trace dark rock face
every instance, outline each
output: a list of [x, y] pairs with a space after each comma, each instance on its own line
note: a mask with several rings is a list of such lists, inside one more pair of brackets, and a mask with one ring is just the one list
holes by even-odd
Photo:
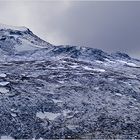
[[[77, 138], [90, 139], [140, 139], [140, 61], [133, 59], [126, 54], [123, 53], [109, 54], [98, 49], [75, 46], [54, 46], [42, 40], [31, 32], [29, 29], [22, 31], [19, 30], [1, 29], [0, 34], [0, 92], [0, 134], [1, 138], [28, 139], [37, 139], [41, 138], [46, 139], [79, 139]], [[19, 51], [17, 47], [25, 47], [29, 45], [29, 48]], [[34, 50], [33, 47], [37, 47]]]

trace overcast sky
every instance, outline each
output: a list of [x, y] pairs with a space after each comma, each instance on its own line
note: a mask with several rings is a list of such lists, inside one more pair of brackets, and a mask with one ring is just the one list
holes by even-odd
[[22, 0], [0, 0], [0, 23], [18, 26], [25, 26], [29, 28], [37, 35], [43, 39], [53, 44], [57, 45], [64, 44], [85, 46], [90, 47], [102, 49], [105, 51], [110, 52], [120, 51], [125, 52], [129, 54], [134, 57], [140, 57], [140, 1], [131, 2], [131, 1], [127, 2], [117, 1], [119, 2], [107, 1], [99, 1], [97, 2], [93, 1], [88, 2], [60, 1], [53, 1], [53, 2], [37, 0], [32, 1]]

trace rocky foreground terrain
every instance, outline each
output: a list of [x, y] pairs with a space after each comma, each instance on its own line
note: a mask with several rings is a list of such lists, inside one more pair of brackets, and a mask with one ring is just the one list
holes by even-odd
[[1, 139], [81, 139], [115, 139], [140, 139], [140, 61], [130, 57], [126, 54], [118, 52], [119, 53], [109, 54], [97, 49], [73, 46], [54, 46], [42, 40], [33, 34], [29, 29], [0, 25], [0, 107], [0, 133]]

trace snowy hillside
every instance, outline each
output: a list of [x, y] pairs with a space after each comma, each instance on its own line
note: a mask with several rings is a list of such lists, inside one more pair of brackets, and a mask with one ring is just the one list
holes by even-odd
[[17, 27], [9, 26], [1, 24], [0, 25], [0, 49], [6, 53], [10, 54], [14, 54], [18, 52], [32, 50], [36, 50], [42, 48], [47, 48], [52, 46], [51, 44], [46, 42], [42, 40], [31, 32], [28, 28], [24, 27]]
[[29, 29], [24, 27], [20, 28], [2, 25], [0, 25], [0, 96], [0, 137], [4, 139], [76, 139], [80, 138], [87, 139], [140, 139], [140, 61], [132, 58], [126, 54], [119, 52], [113, 54], [109, 54], [101, 50], [91, 48], [75, 46], [54, 46], [49, 43], [42, 40], [31, 32]]

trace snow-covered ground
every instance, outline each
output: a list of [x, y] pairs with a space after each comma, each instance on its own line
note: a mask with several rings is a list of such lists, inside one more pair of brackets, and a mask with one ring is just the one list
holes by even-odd
[[0, 52], [0, 130], [0, 135], [1, 139], [78, 139], [82, 138], [91, 139], [140, 139], [140, 68], [140, 61], [129, 57], [128, 55], [120, 53], [118, 54], [112, 55], [97, 49], [75, 46], [54, 46], [42, 40], [36, 36], [29, 30], [26, 28], [22, 28], [0, 25]]

